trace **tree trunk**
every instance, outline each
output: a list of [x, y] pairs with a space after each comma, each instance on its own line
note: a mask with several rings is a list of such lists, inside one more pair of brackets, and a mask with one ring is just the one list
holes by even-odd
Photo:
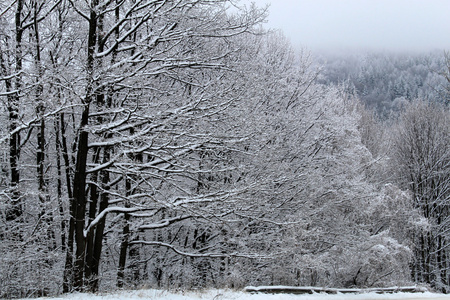
[[62, 156], [64, 161], [65, 169], [65, 174], [66, 184], [69, 202], [69, 226], [67, 236], [66, 258], [63, 279], [63, 292], [67, 293], [71, 291], [73, 282], [73, 250], [74, 244], [75, 222], [76, 209], [71, 186], [71, 172], [70, 163], [67, 144], [66, 134], [64, 113], [59, 114], [61, 129]]
[[[130, 216], [126, 212], [124, 215], [124, 225], [122, 233], [122, 239], [120, 247], [119, 262], [117, 276], [117, 287], [121, 288], [124, 286], [125, 280], [124, 276], [128, 249], [129, 243], [129, 232], [130, 234], [129, 226], [129, 222]], [[126, 178], [125, 183], [126, 195], [128, 196], [132, 193], [131, 188], [131, 183], [129, 178]], [[126, 208], [130, 207], [128, 200], [125, 204]]]
[[[105, 219], [102, 219], [96, 226], [95, 234], [95, 238], [93, 246], [93, 252], [92, 267], [91, 265], [93, 280], [91, 284], [91, 290], [97, 291], [99, 286], [99, 272], [100, 260], [102, 251], [104, 231], [105, 225]], [[107, 192], [109, 188], [108, 184], [110, 180], [109, 172], [107, 170], [103, 170], [101, 173], [103, 188], [107, 191], [101, 193], [100, 199], [99, 210], [100, 212], [105, 210], [108, 206], [109, 196]], [[105, 147], [104, 151], [103, 162], [109, 161], [110, 157], [110, 149]]]
[[61, 237], [60, 235], [61, 243], [61, 248], [62, 252], [66, 252], [66, 222], [64, 214], [64, 210], [62, 198], [62, 185], [63, 187], [62, 178], [61, 153], [60, 128], [61, 128], [60, 121], [56, 116], [54, 120], [55, 142], [56, 162], [57, 180], [56, 178], [57, 184], [57, 197], [59, 212], [60, 221]]
[[80, 132], [78, 141], [77, 156], [76, 160], [77, 162], [75, 169], [73, 188], [73, 194], [75, 213], [72, 217], [74, 217], [75, 231], [76, 252], [74, 270], [74, 280], [73, 285], [75, 290], [81, 291], [83, 289], [84, 281], [85, 256], [86, 246], [86, 240], [84, 234], [86, 203], [86, 173], [88, 150], [88, 133], [85, 128], [88, 124], [89, 110], [89, 104], [86, 104], [82, 114], [82, 118], [80, 126]]
[[[15, 132], [19, 125], [19, 104], [20, 96], [19, 94], [22, 88], [22, 80], [21, 76], [22, 64], [22, 38], [23, 34], [22, 21], [23, 0], [18, 0], [15, 16], [16, 41], [15, 48], [15, 52], [14, 56], [15, 60], [15, 88], [14, 86], [15, 93], [7, 97], [8, 103], [7, 103], [9, 115], [9, 133], [10, 131], [9, 148], [10, 176], [10, 190], [12, 205], [11, 209], [7, 212], [7, 219], [14, 220], [20, 218], [23, 213], [23, 209], [20, 197], [19, 187], [20, 177], [18, 163], [19, 165], [20, 147], [20, 132]], [[20, 241], [20, 234], [19, 234], [18, 237]]]
[[[128, 249], [129, 237], [129, 221], [130, 217], [129, 214], [125, 214], [124, 217], [124, 225], [122, 235], [122, 239], [120, 247], [119, 262], [117, 276], [117, 287], [121, 289], [124, 285], [125, 281], [124, 274], [125, 276], [125, 270], [127, 254]], [[125, 207], [129, 207], [129, 204], [128, 206]]]
[[89, 108], [93, 98], [94, 82], [93, 76], [94, 66], [94, 59], [97, 30], [97, 15], [95, 10], [98, 4], [98, 0], [92, 0], [89, 22], [88, 44], [86, 68], [88, 81], [86, 88], [86, 97], [84, 101], [84, 107], [81, 119], [79, 133], [77, 136], [78, 141], [73, 188], [73, 196], [75, 203], [75, 233], [76, 251], [74, 269], [74, 289], [79, 291], [83, 290], [84, 282], [85, 261], [86, 251], [86, 239], [84, 235], [86, 204], [86, 179], [87, 158], [89, 150], [88, 147], [88, 140], [89, 134], [86, 127], [89, 125]]
[[[93, 293], [92, 286], [93, 275], [92, 272], [93, 257], [94, 247], [94, 240], [95, 236], [93, 230], [87, 233], [86, 252], [85, 276], [86, 284], [90, 289]], [[88, 220], [88, 225], [94, 220], [97, 213], [98, 200], [99, 196], [97, 185], [98, 178], [98, 174], [97, 172], [92, 175], [90, 179], [92, 182], [89, 186], [90, 198]], [[98, 163], [101, 149], [97, 147], [94, 151], [94, 155], [93, 160], [94, 164]]]

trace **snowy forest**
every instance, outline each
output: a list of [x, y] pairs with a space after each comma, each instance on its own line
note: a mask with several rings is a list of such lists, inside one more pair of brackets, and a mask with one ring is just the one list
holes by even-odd
[[409, 55], [378, 53], [316, 55], [293, 48], [282, 33], [263, 29], [268, 7], [244, 6], [233, 0], [5, 0], [0, 2], [0, 235], [0, 298], [51, 296], [76, 291], [92, 292], [149, 287], [190, 289], [213, 287], [241, 288], [247, 285], [276, 285], [342, 287], [376, 287], [422, 284], [438, 292], [450, 293], [450, 108], [450, 57], [443, 52]]

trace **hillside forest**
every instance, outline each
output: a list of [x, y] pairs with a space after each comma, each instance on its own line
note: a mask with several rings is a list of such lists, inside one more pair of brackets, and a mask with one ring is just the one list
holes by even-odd
[[450, 58], [444, 51], [420, 54], [376, 53], [316, 54], [294, 48], [281, 33], [264, 29], [267, 7], [245, 6], [234, 0], [6, 0], [0, 2], [0, 226], [0, 298], [51, 296], [77, 291], [91, 292], [152, 287], [164, 289], [239, 288], [249, 285], [278, 285], [340, 287], [375, 287], [421, 285], [442, 293], [450, 293], [450, 139], [449, 134]]

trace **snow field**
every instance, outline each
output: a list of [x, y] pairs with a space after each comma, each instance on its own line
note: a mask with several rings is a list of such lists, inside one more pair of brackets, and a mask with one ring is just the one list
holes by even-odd
[[450, 299], [450, 295], [446, 295], [430, 293], [415, 293], [375, 294], [377, 293], [359, 294], [339, 294], [335, 295], [325, 294], [300, 295], [286, 294], [252, 294], [239, 291], [225, 290], [187, 291], [189, 292], [174, 292], [150, 289], [152, 290], [121, 291], [105, 294], [97, 293], [99, 294], [76, 293], [70, 294], [55, 298], [38, 298], [42, 300], [46, 299], [51, 300], [140, 300], [144, 299], [155, 300], [373, 300], [403, 299], [410, 300], [443, 299]]

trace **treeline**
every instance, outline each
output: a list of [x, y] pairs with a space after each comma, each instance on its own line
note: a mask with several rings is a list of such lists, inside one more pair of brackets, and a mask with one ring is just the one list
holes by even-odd
[[0, 297], [8, 298], [137, 287], [241, 287], [245, 285], [295, 285], [349, 287], [368, 287], [402, 285], [415, 281], [448, 291], [448, 223], [447, 212], [449, 164], [448, 106], [419, 101], [408, 104], [394, 131], [386, 131], [348, 88], [319, 82], [321, 74], [308, 55], [298, 55], [281, 35], [264, 32], [260, 26], [266, 15], [265, 8], [234, 6], [232, 1], [186, 0], [123, 0], [117, 1], [13, 0], [0, 3], [0, 98], [3, 104], [1, 117], [0, 236]]
[[370, 109], [375, 111], [380, 118], [385, 119], [389, 118], [391, 114], [397, 115], [410, 100], [421, 99], [428, 101], [448, 104], [449, 100], [448, 85], [445, 75], [447, 70], [446, 59], [443, 51], [435, 51], [428, 54], [415, 54], [380, 52], [356, 53], [346, 53], [322, 54], [318, 56], [317, 60], [323, 67], [321, 82], [325, 84], [346, 84], [348, 89], [356, 92], [363, 103]]

